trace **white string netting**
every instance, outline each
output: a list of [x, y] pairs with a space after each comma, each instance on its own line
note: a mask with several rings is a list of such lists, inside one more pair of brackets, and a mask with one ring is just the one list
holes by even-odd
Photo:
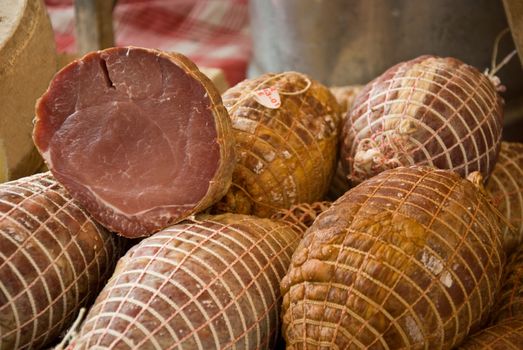
[[498, 91], [503, 92], [507, 89], [501, 84], [500, 79], [496, 75], [505, 65], [509, 63], [512, 58], [517, 54], [517, 50], [515, 49], [505, 56], [501, 61], [502, 62], [497, 63], [497, 59], [499, 47], [501, 41], [506, 34], [510, 33], [510, 28], [507, 28], [500, 32], [497, 36], [495, 40], [493, 48], [493, 52], [491, 60], [491, 67], [485, 69], [484, 73], [491, 81]]
[[76, 349], [87, 349], [99, 347], [111, 348], [117, 345], [121, 349], [145, 348], [158, 350], [196, 348], [209, 349], [220, 348], [269, 348], [274, 345], [280, 327], [279, 314], [280, 293], [278, 283], [287, 270], [292, 253], [299, 241], [299, 234], [283, 224], [269, 220], [234, 214], [225, 214], [217, 216], [207, 216], [170, 227], [144, 240], [122, 259], [116, 274], [102, 292], [92, 308], [75, 341]]
[[500, 63], [496, 63], [499, 43], [506, 31], [499, 34], [494, 44], [492, 67], [483, 74], [472, 67], [450, 58], [423, 57], [397, 65], [369, 84], [362, 92], [363, 96], [353, 108], [345, 127], [343, 153], [349, 172], [348, 176], [353, 182], [358, 183], [382, 171], [402, 165], [426, 165], [455, 171], [464, 177], [474, 171], [480, 171], [486, 180], [494, 166], [502, 129], [502, 100], [497, 92], [504, 89], [495, 75], [514, 56], [515, 50], [507, 55]]
[[89, 303], [98, 292], [111, 273], [117, 258], [123, 247], [123, 243], [98, 225], [86, 214], [77, 205], [49, 174], [45, 173], [6, 183], [0, 185], [0, 236], [2, 240], [0, 247], [0, 288], [1, 300], [8, 300], [0, 306], [0, 313], [5, 320], [9, 320], [3, 327], [0, 336], [0, 348], [10, 349], [39, 347], [51, 342], [73, 322], [79, 309]]

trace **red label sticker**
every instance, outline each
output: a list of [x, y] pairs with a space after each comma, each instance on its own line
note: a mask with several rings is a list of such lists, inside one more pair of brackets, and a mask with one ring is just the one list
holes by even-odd
[[275, 109], [279, 108], [281, 104], [280, 96], [276, 88], [274, 87], [265, 88], [254, 92], [255, 96], [255, 100], [262, 105], [268, 108]]

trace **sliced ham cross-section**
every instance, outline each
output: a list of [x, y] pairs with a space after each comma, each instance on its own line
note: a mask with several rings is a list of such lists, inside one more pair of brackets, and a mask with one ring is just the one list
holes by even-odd
[[124, 236], [137, 237], [149, 235], [211, 205], [224, 195], [230, 184], [234, 162], [233, 142], [230, 121], [217, 90], [189, 59], [181, 55], [134, 47], [108, 49], [91, 53], [71, 63], [58, 73], [36, 105], [36, 120], [33, 137], [36, 145], [56, 179], [104, 226]]

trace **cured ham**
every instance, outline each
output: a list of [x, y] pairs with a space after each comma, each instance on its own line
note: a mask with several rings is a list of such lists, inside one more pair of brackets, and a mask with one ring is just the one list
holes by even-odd
[[93, 217], [107, 228], [127, 237], [147, 236], [192, 214], [209, 206], [224, 195], [230, 184], [234, 164], [233, 137], [226, 137], [231, 131], [230, 121], [215, 87], [190, 60], [181, 55], [134, 47], [122, 47], [93, 52], [73, 62], [57, 73], [44, 95], [39, 99], [36, 109], [36, 121], [33, 137], [36, 145], [54, 176]]

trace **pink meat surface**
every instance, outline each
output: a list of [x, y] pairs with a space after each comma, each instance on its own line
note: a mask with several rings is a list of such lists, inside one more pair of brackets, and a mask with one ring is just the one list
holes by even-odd
[[198, 209], [211, 191], [211, 182], [220, 172], [221, 163], [220, 125], [227, 117], [218, 94], [212, 85], [189, 60], [180, 55], [170, 55], [159, 51], [139, 48], [113, 48], [91, 53], [72, 63], [59, 72], [37, 104], [34, 140], [54, 176], [98, 221], [110, 229], [128, 237], [146, 236], [186, 217]]

